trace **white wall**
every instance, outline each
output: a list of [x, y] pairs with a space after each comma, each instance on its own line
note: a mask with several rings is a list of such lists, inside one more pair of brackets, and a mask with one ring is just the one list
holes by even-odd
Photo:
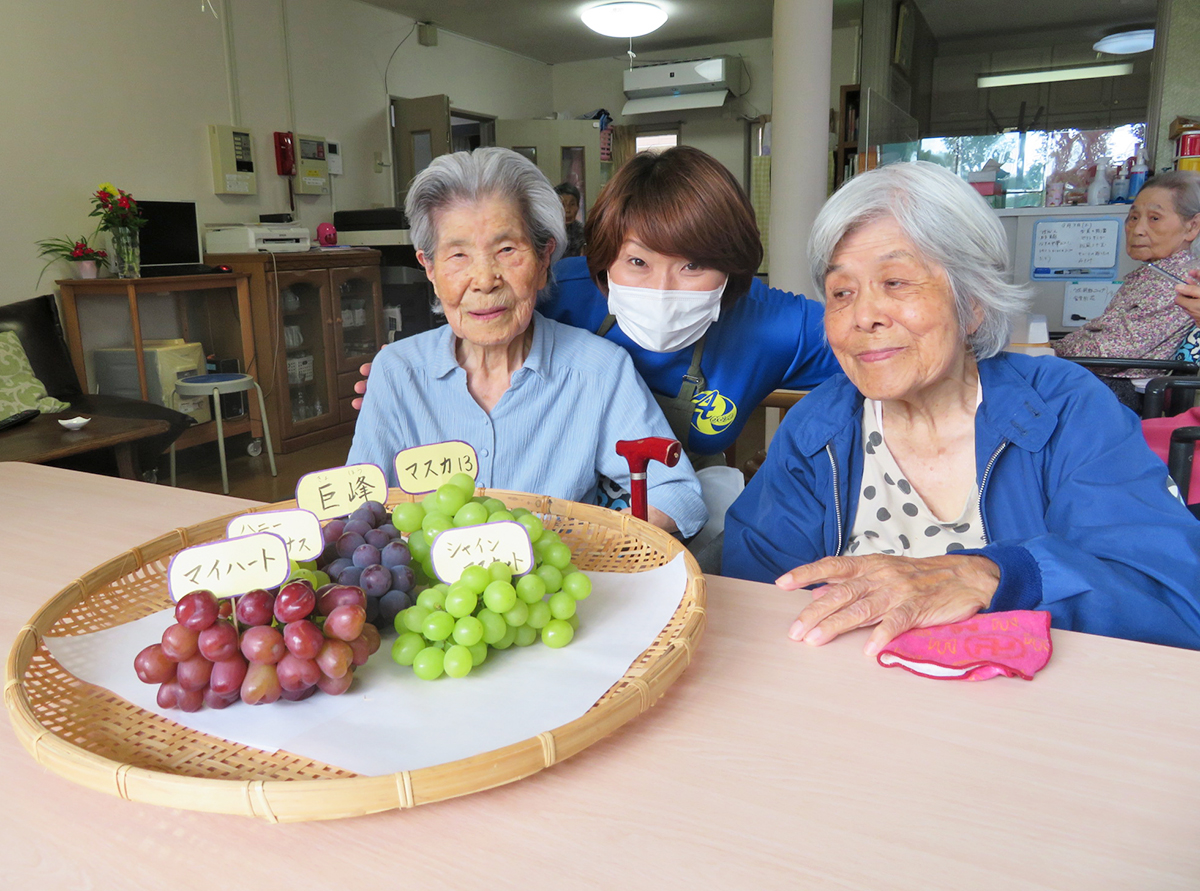
[[274, 173], [272, 132], [294, 128], [342, 141], [346, 174], [334, 179], [334, 196], [296, 196], [300, 221], [311, 230], [335, 209], [390, 203], [390, 171], [374, 173], [373, 152], [389, 155], [384, 111], [387, 94], [412, 97], [447, 91], [455, 107], [508, 117], [543, 117], [553, 109], [549, 66], [442, 31], [438, 47], [420, 47], [414, 34], [394, 56], [385, 89], [383, 76], [390, 54], [412, 26], [413, 20], [352, 0], [213, 0], [219, 14], [230, 16], [242, 125], [254, 131], [259, 195], [237, 197], [213, 195], [206, 128], [209, 123], [233, 123], [225, 63], [224, 26], [196, 0], [124, 0], [99, 6], [89, 0], [7, 0], [0, 35], [0, 120], [0, 156], [8, 162], [1, 204], [7, 224], [6, 238], [0, 239], [0, 265], [7, 272], [0, 304], [51, 291], [53, 278], [69, 275], [66, 265], [51, 267], [36, 290], [41, 263], [34, 242], [47, 237], [91, 233], [89, 196], [99, 182], [109, 181], [143, 199], [196, 199], [202, 222], [256, 221], [259, 213], [288, 210], [286, 182]]

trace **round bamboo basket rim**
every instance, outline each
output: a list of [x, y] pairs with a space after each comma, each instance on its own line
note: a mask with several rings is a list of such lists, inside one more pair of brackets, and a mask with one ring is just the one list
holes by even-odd
[[[492, 788], [522, 779], [576, 754], [650, 708], [687, 667], [705, 629], [706, 587], [699, 566], [678, 540], [650, 524], [604, 508], [513, 491], [477, 489], [478, 494], [497, 496], [509, 506], [529, 508], [571, 545], [578, 567], [600, 571], [633, 571], [663, 565], [682, 552], [688, 577], [679, 605], [653, 642], [582, 717], [532, 738], [458, 761], [388, 775], [362, 776], [287, 752], [266, 752], [186, 728], [73, 676], [51, 657], [42, 637], [95, 630], [120, 624], [167, 607], [166, 564], [183, 547], [222, 538], [229, 519], [247, 513], [296, 507], [294, 499], [240, 510], [159, 536], [101, 563], [48, 600], [19, 631], [7, 659], [4, 698], [16, 736], [39, 764], [72, 781], [125, 799], [193, 810], [253, 816], [276, 822], [340, 818], [413, 807]], [[418, 499], [392, 488], [387, 505]]]

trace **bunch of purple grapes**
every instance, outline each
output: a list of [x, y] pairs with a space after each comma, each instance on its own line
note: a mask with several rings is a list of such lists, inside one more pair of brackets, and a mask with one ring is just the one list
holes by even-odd
[[413, 604], [414, 573], [411, 567], [412, 558], [408, 547], [391, 521], [391, 516], [382, 503], [372, 501], [364, 503], [345, 519], [330, 520], [323, 528], [325, 548], [317, 563], [318, 569], [326, 573], [332, 581], [361, 588], [366, 596], [367, 620], [379, 629], [390, 629], [397, 614]]

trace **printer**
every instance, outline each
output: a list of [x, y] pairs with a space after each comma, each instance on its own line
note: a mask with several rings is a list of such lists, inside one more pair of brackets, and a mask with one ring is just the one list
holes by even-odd
[[256, 224], [218, 225], [208, 227], [205, 236], [206, 252], [211, 253], [284, 252], [307, 252], [311, 246], [310, 234], [306, 228], [289, 223], [260, 223]]

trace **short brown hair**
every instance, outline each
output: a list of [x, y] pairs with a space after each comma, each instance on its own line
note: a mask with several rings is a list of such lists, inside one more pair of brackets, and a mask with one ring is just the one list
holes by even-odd
[[602, 190], [586, 221], [587, 264], [594, 282], [606, 293], [608, 269], [616, 262], [622, 245], [633, 233], [647, 247], [656, 252], [681, 257], [727, 274], [728, 279], [721, 305], [727, 307], [748, 292], [753, 277], [762, 261], [763, 250], [753, 208], [737, 181], [725, 166], [697, 148], [679, 145], [657, 154], [641, 152], [624, 164]]

